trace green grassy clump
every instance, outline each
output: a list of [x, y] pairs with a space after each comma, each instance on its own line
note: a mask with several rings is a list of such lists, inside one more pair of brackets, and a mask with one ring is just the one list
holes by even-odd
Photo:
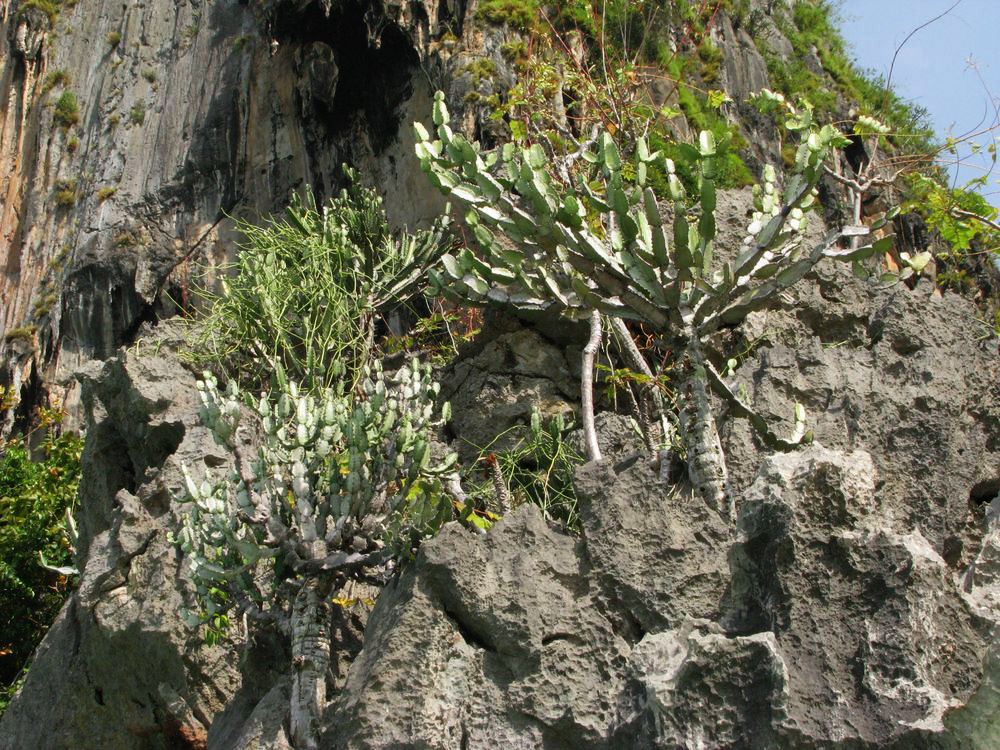
[[129, 120], [132, 125], [140, 125], [144, 124], [146, 112], [146, 104], [140, 101], [133, 105], [129, 112]]
[[77, 190], [78, 184], [76, 179], [61, 179], [56, 182], [56, 188], [54, 194], [54, 198], [57, 205], [62, 208], [68, 208], [74, 206], [77, 200]]
[[72, 5], [76, 3], [64, 3], [63, 0], [23, 0], [18, 9], [18, 16], [23, 16], [30, 10], [36, 10], [41, 12], [46, 15], [50, 28], [55, 25], [60, 10], [63, 5]]
[[69, 85], [71, 79], [68, 71], [64, 69], [58, 69], [48, 73], [44, 80], [41, 93], [46, 94], [54, 88], [58, 86], [65, 86]]
[[112, 186], [105, 186], [100, 188], [97, 192], [97, 196], [100, 202], [106, 201], [107, 200], [114, 196], [117, 191], [117, 188]]
[[75, 94], [68, 90], [63, 92], [55, 104], [53, 112], [53, 119], [55, 123], [64, 129], [67, 129], [78, 123], [80, 118], [78, 103]]
[[[838, 94], [848, 102], [856, 103], [862, 113], [874, 116], [886, 123], [894, 131], [887, 139], [898, 147], [914, 153], [929, 153], [932, 149], [932, 133], [926, 110], [902, 99], [886, 86], [883, 77], [859, 69], [850, 59], [845, 41], [839, 31], [835, 5], [829, 0], [798, 0], [793, 7], [791, 21], [779, 21], [779, 28], [791, 44], [794, 52], [790, 59], [784, 60], [765, 49], [763, 53], [773, 87], [787, 96], [807, 99], [816, 109], [817, 113], [829, 118], [838, 116]], [[834, 84], [831, 88], [829, 80], [808, 69], [804, 61], [814, 50], [824, 70]]]
[[29, 325], [8, 330], [4, 336], [4, 342], [24, 341], [28, 342], [32, 341], [34, 336], [37, 331], [37, 326]]
[[121, 41], [122, 36], [120, 32], [116, 31], [111, 31], [106, 35], [105, 39], [108, 45], [113, 49], [118, 47]]

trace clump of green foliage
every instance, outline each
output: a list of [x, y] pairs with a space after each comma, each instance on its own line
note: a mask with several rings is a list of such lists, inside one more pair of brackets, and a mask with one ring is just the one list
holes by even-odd
[[[779, 17], [779, 28], [793, 46], [794, 54], [785, 61], [766, 49], [762, 50], [773, 88], [789, 96], [801, 97], [810, 101], [819, 114], [829, 117], [837, 114], [838, 93], [848, 102], [856, 103], [862, 114], [874, 115], [891, 127], [890, 142], [910, 152], [927, 153], [932, 150], [932, 134], [926, 110], [902, 99], [888, 87], [883, 77], [859, 69], [851, 62], [844, 39], [839, 31], [836, 8], [830, 0], [798, 0], [793, 6], [790, 20]], [[829, 78], [821, 77], [809, 69], [804, 62], [814, 51]]]
[[[547, 519], [559, 522], [575, 532], [580, 532], [580, 522], [573, 482], [576, 469], [584, 463], [584, 457], [565, 439], [574, 427], [572, 421], [568, 422], [559, 414], [543, 423], [539, 410], [534, 408], [529, 426], [515, 428], [521, 433], [515, 443], [509, 447], [495, 452], [482, 451], [482, 461], [491, 467], [494, 461], [510, 494], [511, 510], [527, 502], [536, 505]], [[481, 484], [479, 492], [490, 495], [490, 480]]]
[[37, 327], [32, 325], [14, 328], [9, 330], [4, 334], [4, 341], [8, 342], [23, 341], [30, 342], [37, 331]]
[[109, 199], [115, 195], [117, 191], [117, 188], [113, 186], [105, 186], [100, 188], [97, 192], [97, 196], [100, 202], [103, 202]]
[[122, 36], [120, 32], [116, 31], [111, 31], [106, 35], [105, 39], [108, 45], [113, 49], [118, 47], [121, 41]]
[[223, 269], [229, 276], [220, 294], [202, 292], [203, 300], [211, 306], [203, 326], [199, 326], [194, 349], [205, 353], [204, 364], [218, 363], [228, 375], [256, 385], [280, 368], [310, 391], [345, 378], [351, 383], [372, 350], [377, 319], [390, 307], [414, 295], [423, 285], [426, 270], [444, 250], [442, 223], [430, 231], [394, 236], [387, 222], [380, 195], [360, 185], [355, 174], [345, 169], [350, 185], [321, 209], [310, 194], [303, 200], [295, 195], [283, 218], [271, 217], [258, 226], [242, 219], [236, 224], [243, 237], [237, 261]]
[[76, 96], [72, 91], [66, 90], [61, 95], [55, 104], [53, 112], [53, 119], [55, 123], [64, 129], [74, 126], [79, 122], [80, 117], [79, 112], [79, 108]]
[[[15, 437], [0, 445], [0, 716], [15, 693], [32, 654], [62, 605], [70, 586], [66, 577], [42, 566], [42, 557], [51, 567], [70, 564], [73, 552], [64, 524], [65, 514], [74, 506], [80, 474], [81, 439], [72, 432], [57, 433], [59, 413], [43, 409], [40, 429], [45, 435], [40, 451], [30, 451], [28, 436]], [[0, 400], [12, 407], [11, 391], [0, 389]]]
[[146, 106], [145, 102], [139, 101], [132, 106], [129, 113], [129, 121], [134, 125], [140, 125], [144, 124], [146, 112]]
[[18, 15], [22, 16], [30, 10], [36, 10], [41, 12], [46, 15], [50, 28], [54, 26], [58, 17], [59, 12], [64, 5], [69, 6], [75, 5], [75, 0], [68, 2], [65, 0], [23, 0], [18, 9]]
[[47, 74], [44, 80], [41, 92], [43, 95], [47, 93], [57, 86], [68, 86], [71, 80], [69, 72], [64, 69], [58, 69]]
[[539, 6], [537, 0], [485, 0], [477, 6], [476, 15], [481, 18], [491, 23], [499, 25], [505, 24], [516, 30], [528, 32], [536, 28], [539, 12]]
[[76, 204], [78, 192], [77, 188], [78, 184], [77, 180], [73, 178], [57, 180], [54, 198], [57, 206], [61, 208], [70, 208]]

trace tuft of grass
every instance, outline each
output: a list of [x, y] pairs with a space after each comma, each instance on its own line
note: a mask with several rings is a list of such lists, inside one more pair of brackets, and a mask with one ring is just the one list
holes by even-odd
[[65, 69], [58, 69], [47, 74], [44, 80], [41, 92], [43, 95], [46, 94], [57, 86], [68, 86], [71, 80], [69, 72]]
[[126, 230], [116, 235], [113, 241], [114, 246], [123, 249], [134, 247], [138, 244], [138, 240], [132, 232]]
[[67, 129], [78, 123], [80, 118], [78, 104], [75, 94], [69, 90], [65, 90], [56, 102], [53, 114], [53, 118], [56, 124], [64, 129]]
[[539, 5], [537, 0], [483, 0], [478, 6], [476, 12], [477, 17], [496, 25], [507, 25], [516, 30], [528, 32], [535, 28], [538, 22], [539, 14]]
[[113, 49], [118, 47], [121, 41], [122, 37], [121, 33], [117, 31], [111, 31], [106, 35], [105, 39], [107, 44]]
[[66, 145], [67, 150], [71, 153], [75, 153], [79, 147], [80, 143], [79, 139], [76, 137], [72, 137], [67, 140]]
[[103, 202], [111, 198], [117, 192], [117, 188], [112, 186], [105, 186], [100, 188], [97, 192], [97, 196], [100, 202]]
[[143, 79], [152, 84], [155, 84], [157, 81], [157, 75], [154, 69], [145, 69], [141, 74]]
[[8, 343], [18, 341], [31, 342], [37, 331], [37, 326], [33, 325], [26, 326], [10, 329], [4, 336], [4, 341]]
[[77, 179], [61, 179], [56, 182], [56, 189], [54, 194], [54, 198], [57, 205], [62, 208], [68, 208], [74, 206], [77, 200], [77, 190], [78, 184]]
[[141, 101], [135, 103], [129, 111], [129, 120], [132, 125], [140, 125], [144, 124], [146, 112], [146, 103]]

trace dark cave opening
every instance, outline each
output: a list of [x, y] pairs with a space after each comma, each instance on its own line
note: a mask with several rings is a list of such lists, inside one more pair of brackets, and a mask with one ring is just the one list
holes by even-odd
[[320, 2], [313, 2], [301, 10], [287, 0], [273, 11], [270, 33], [279, 44], [292, 44], [302, 47], [315, 42], [322, 42], [334, 50], [339, 71], [336, 91], [332, 106], [316, 100], [312, 104], [331, 139], [346, 132], [359, 116], [364, 117], [372, 146], [378, 153], [393, 140], [401, 124], [399, 106], [411, 95], [411, 73], [419, 64], [419, 57], [410, 40], [397, 24], [386, 17], [380, 3], [356, 0], [339, 3], [326, 14]]

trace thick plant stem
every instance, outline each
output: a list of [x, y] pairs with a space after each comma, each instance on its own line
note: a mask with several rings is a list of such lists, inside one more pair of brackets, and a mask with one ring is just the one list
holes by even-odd
[[655, 385], [653, 372], [636, 345], [624, 321], [617, 317], [611, 317], [611, 324], [619, 340], [624, 354], [630, 366], [650, 379], [650, 392], [661, 423], [663, 442], [669, 447], [673, 432], [673, 427], [669, 420], [665, 409], [661, 392]]
[[687, 347], [684, 380], [682, 386], [682, 406], [680, 410], [680, 421], [687, 452], [688, 473], [694, 489], [712, 508], [729, 517], [730, 521], [735, 521], [735, 509], [729, 500], [728, 475], [725, 459], [709, 400], [707, 378], [704, 360], [699, 346], [693, 342]]
[[330, 660], [330, 641], [329, 612], [324, 599], [328, 586], [324, 586], [322, 577], [306, 576], [294, 600], [291, 620], [293, 673], [290, 715], [291, 741], [296, 750], [316, 750], [321, 710], [326, 702], [326, 674]]
[[599, 348], [601, 339], [601, 317], [599, 311], [595, 310], [591, 313], [591, 324], [590, 337], [582, 355], [581, 394], [583, 425], [589, 461], [600, 461], [602, 457], [597, 438], [594, 417], [593, 394], [593, 374], [596, 354]]

